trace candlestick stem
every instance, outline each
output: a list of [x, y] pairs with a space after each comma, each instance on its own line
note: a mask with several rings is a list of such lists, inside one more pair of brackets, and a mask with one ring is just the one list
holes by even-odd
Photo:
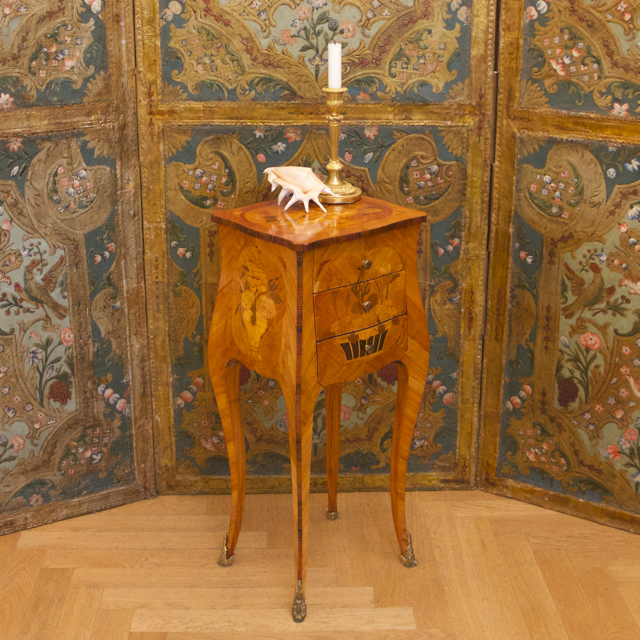
[[329, 111], [328, 120], [329, 128], [330, 160], [326, 167], [329, 175], [326, 184], [336, 195], [324, 194], [320, 195], [320, 201], [325, 204], [348, 204], [356, 202], [361, 199], [361, 190], [342, 179], [342, 174], [343, 165], [339, 156], [339, 144], [341, 124], [343, 117], [339, 110], [343, 102], [342, 95], [348, 90], [344, 87], [334, 89], [326, 87], [322, 89], [327, 94], [327, 104]]

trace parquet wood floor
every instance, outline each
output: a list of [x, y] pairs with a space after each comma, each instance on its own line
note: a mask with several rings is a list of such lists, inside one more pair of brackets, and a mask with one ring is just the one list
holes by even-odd
[[216, 564], [229, 509], [229, 496], [167, 496], [0, 537], [0, 639], [5, 640], [219, 640], [299, 638], [305, 640], [640, 640], [640, 537], [635, 535], [477, 491], [469, 492], [408, 492], [408, 516], [419, 566], [406, 570], [398, 561], [388, 493], [340, 494], [340, 519], [330, 522], [324, 517], [326, 495], [312, 494], [307, 591], [308, 615], [304, 624], [294, 625], [289, 614], [293, 590], [293, 557], [290, 495], [248, 495], [245, 519], [234, 566], [223, 569]]

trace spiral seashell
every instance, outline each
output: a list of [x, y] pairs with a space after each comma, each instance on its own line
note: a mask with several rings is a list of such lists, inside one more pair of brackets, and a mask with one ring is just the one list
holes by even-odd
[[303, 202], [307, 214], [309, 210], [309, 201], [313, 201], [326, 213], [324, 206], [319, 202], [318, 197], [322, 193], [334, 194], [314, 173], [310, 167], [289, 166], [271, 167], [264, 170], [273, 191], [281, 186], [282, 190], [278, 198], [279, 206], [284, 198], [291, 196], [289, 203], [285, 206], [285, 211], [294, 203], [298, 201]]

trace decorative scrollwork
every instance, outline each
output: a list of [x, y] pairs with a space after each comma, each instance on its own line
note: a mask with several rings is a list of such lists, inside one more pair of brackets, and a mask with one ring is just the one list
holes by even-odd
[[[82, 93], [75, 93], [70, 100], [68, 87], [70, 82], [73, 90], [79, 90], [84, 86], [85, 80], [99, 71], [104, 72], [106, 66], [99, 55], [99, 69], [89, 60], [94, 60], [96, 51], [106, 47], [101, 30], [98, 42], [95, 38], [98, 17], [102, 10], [102, 0], [59, 2], [55, 0], [32, 2], [16, 0], [3, 0], [0, 4], [0, 29], [4, 32], [0, 42], [0, 89], [3, 94], [0, 109], [33, 104], [39, 98], [45, 102], [52, 99], [57, 101], [82, 101]], [[65, 83], [67, 96], [63, 97], [60, 92]]]

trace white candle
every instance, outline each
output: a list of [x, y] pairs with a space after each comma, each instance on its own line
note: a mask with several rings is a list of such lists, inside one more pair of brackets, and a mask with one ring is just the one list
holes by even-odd
[[342, 45], [339, 43], [330, 43], [328, 46], [328, 87], [331, 89], [338, 89], [342, 87], [341, 57]]

